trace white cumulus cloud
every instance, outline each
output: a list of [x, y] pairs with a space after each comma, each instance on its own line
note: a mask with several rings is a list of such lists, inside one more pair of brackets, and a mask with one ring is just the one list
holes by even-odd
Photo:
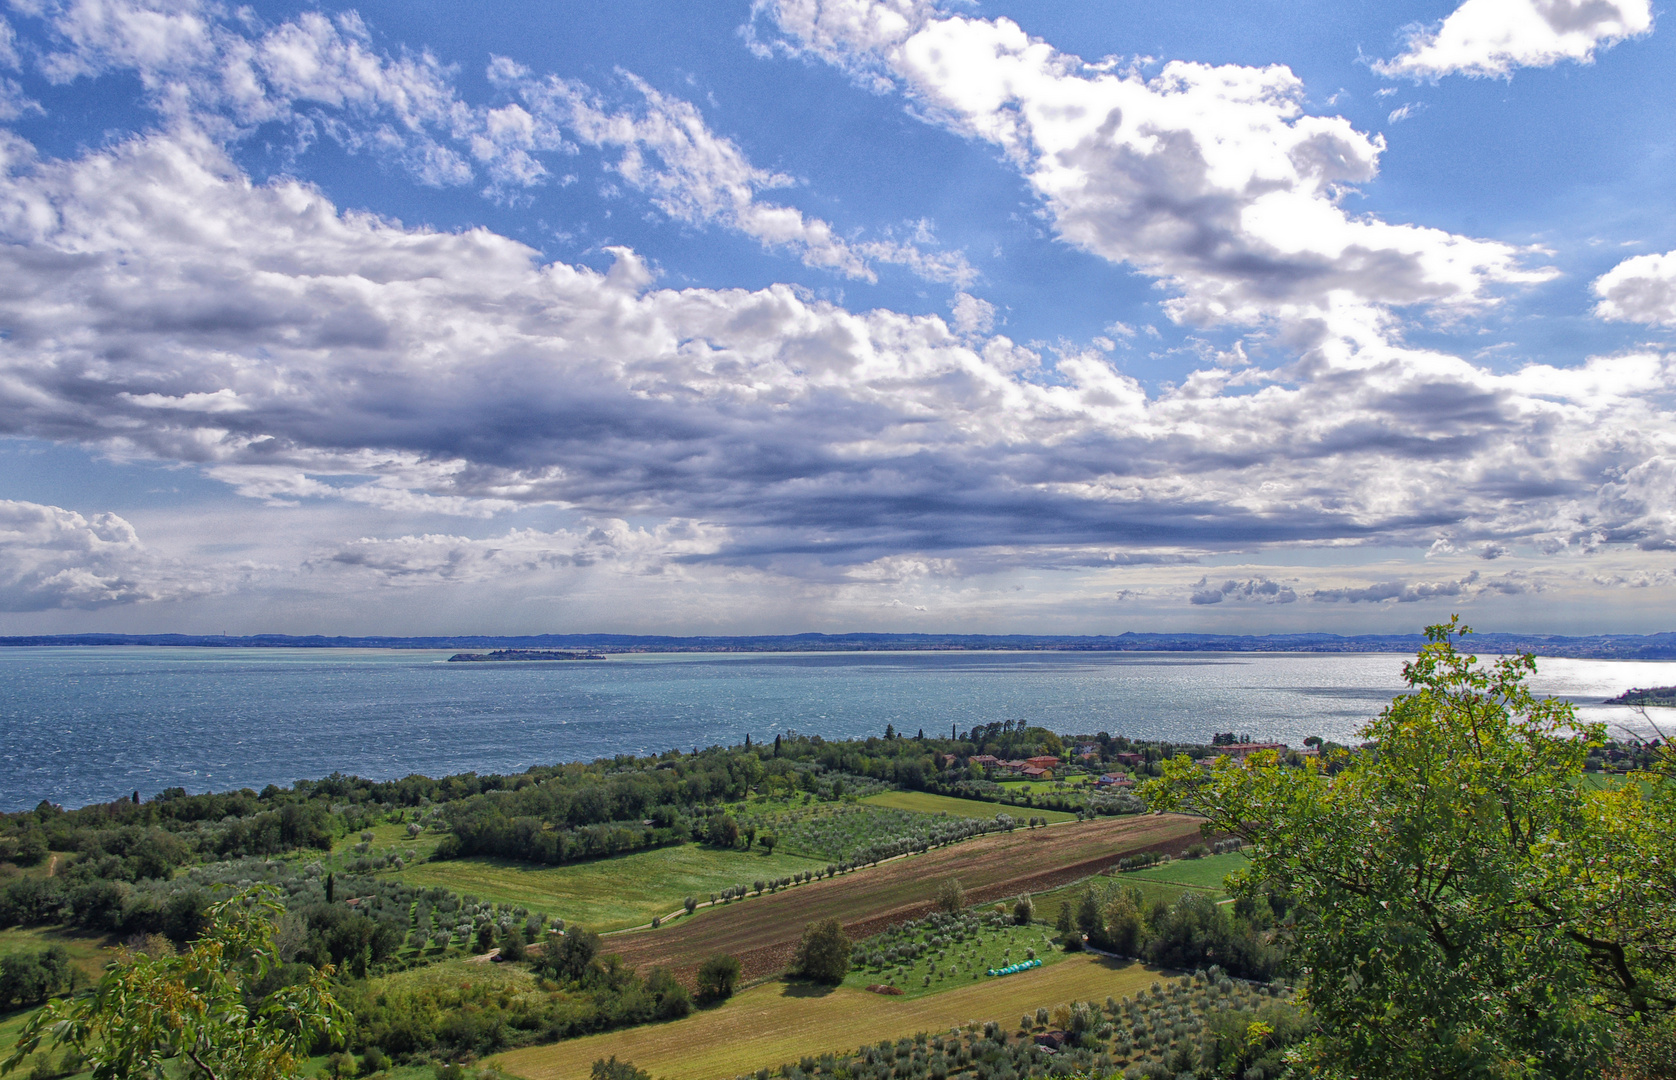
[[1553, 272], [1524, 266], [1526, 253], [1508, 245], [1351, 213], [1342, 205], [1352, 186], [1375, 177], [1383, 140], [1355, 130], [1346, 119], [1306, 113], [1302, 83], [1288, 68], [1169, 62], [1152, 78], [1085, 62], [1029, 35], [1010, 20], [944, 14], [927, 4], [888, 0], [766, 0], [757, 6], [780, 30], [779, 48], [823, 58], [877, 87], [897, 87], [912, 99], [920, 116], [996, 146], [1027, 178], [1063, 239], [1109, 260], [1129, 264], [1169, 285], [1176, 295], [1165, 305], [1174, 318], [1191, 323], [1279, 321], [1305, 347], [1333, 336], [1343, 353], [1357, 353], [1386, 341], [1388, 310], [1413, 304], [1455, 308], [1493, 302], [1495, 286], [1544, 280]]
[[1593, 310], [1598, 317], [1613, 321], [1627, 321], [1676, 327], [1676, 251], [1659, 254], [1640, 255], [1626, 260], [1593, 282], [1593, 291], [1601, 298]]
[[1519, 67], [1549, 67], [1563, 60], [1592, 62], [1596, 50], [1651, 31], [1653, 21], [1650, 0], [1467, 0], [1439, 24], [1411, 28], [1406, 50], [1394, 59], [1373, 64], [1375, 70], [1387, 76], [1432, 79], [1454, 73], [1476, 76], [1506, 76]]
[[113, 513], [98, 513], [89, 517], [60, 507], [13, 500], [0, 500], [0, 611], [19, 612], [69, 608], [88, 609], [201, 595], [215, 590], [211, 582], [147, 551], [130, 522]]

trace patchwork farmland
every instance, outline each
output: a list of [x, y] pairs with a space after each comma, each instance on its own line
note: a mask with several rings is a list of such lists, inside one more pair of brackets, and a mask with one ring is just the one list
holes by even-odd
[[970, 902], [1002, 900], [1023, 892], [1044, 891], [1106, 870], [1126, 855], [1149, 850], [1177, 851], [1198, 837], [1198, 820], [1174, 814], [1099, 820], [992, 835], [738, 903], [707, 910], [654, 931], [641, 931], [608, 937], [605, 950], [617, 953], [633, 968], [667, 967], [688, 982], [704, 958], [721, 952], [740, 958], [747, 981], [771, 974], [784, 968], [806, 923], [837, 917], [853, 941], [865, 938], [887, 926], [930, 911], [933, 884], [947, 877], [960, 878]]

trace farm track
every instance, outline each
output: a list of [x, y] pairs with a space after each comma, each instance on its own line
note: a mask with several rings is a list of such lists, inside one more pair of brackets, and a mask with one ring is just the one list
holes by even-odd
[[855, 941], [932, 910], [931, 894], [937, 883], [950, 876], [961, 880], [969, 902], [981, 903], [1054, 888], [1108, 869], [1124, 856], [1147, 851], [1177, 852], [1197, 838], [1199, 820], [1178, 814], [1092, 821], [981, 837], [918, 855], [711, 910], [662, 928], [613, 936], [604, 947], [638, 970], [664, 965], [691, 986], [699, 963], [719, 952], [739, 957], [746, 981], [777, 973], [788, 964], [806, 922], [835, 916]]

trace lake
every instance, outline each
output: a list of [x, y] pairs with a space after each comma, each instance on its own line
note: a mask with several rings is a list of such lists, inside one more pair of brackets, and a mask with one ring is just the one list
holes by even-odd
[[[28, 809], [44, 798], [70, 807], [179, 785], [192, 792], [282, 784], [339, 771], [383, 779], [414, 773], [511, 772], [535, 764], [743, 742], [793, 730], [835, 738], [881, 734], [888, 723], [905, 732], [943, 733], [997, 720], [1022, 720], [1063, 732], [1109, 732], [1138, 738], [1204, 742], [1221, 730], [1297, 745], [1312, 734], [1345, 742], [1401, 688], [1402, 654], [1320, 654], [963, 652], [634, 654], [590, 662], [446, 664], [447, 652], [351, 649], [230, 649], [127, 647], [0, 648], [0, 810]], [[1632, 686], [1676, 684], [1676, 663], [1547, 659], [1540, 661], [1536, 689], [1578, 702], [1588, 718], [1633, 724], [1633, 713], [1597, 703]]]

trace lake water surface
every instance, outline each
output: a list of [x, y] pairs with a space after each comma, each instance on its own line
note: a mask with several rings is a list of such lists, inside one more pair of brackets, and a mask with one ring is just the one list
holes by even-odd
[[[905, 732], [943, 733], [1001, 719], [1023, 720], [1063, 732], [1107, 731], [1138, 738], [1202, 741], [1223, 730], [1296, 745], [1311, 734], [1347, 742], [1401, 688], [1402, 654], [938, 652], [624, 655], [601, 661], [494, 664], [446, 664], [449, 653], [392, 649], [0, 648], [0, 810], [22, 810], [44, 799], [71, 806], [179, 785], [193, 792], [282, 784], [339, 771], [383, 779], [414, 773], [507, 772], [542, 763], [742, 742], [792, 730], [836, 738], [882, 733], [887, 723]], [[1572, 699], [1589, 718], [1634, 723], [1632, 713], [1595, 704], [1632, 686], [1676, 685], [1676, 663], [1540, 660], [1536, 690]]]

